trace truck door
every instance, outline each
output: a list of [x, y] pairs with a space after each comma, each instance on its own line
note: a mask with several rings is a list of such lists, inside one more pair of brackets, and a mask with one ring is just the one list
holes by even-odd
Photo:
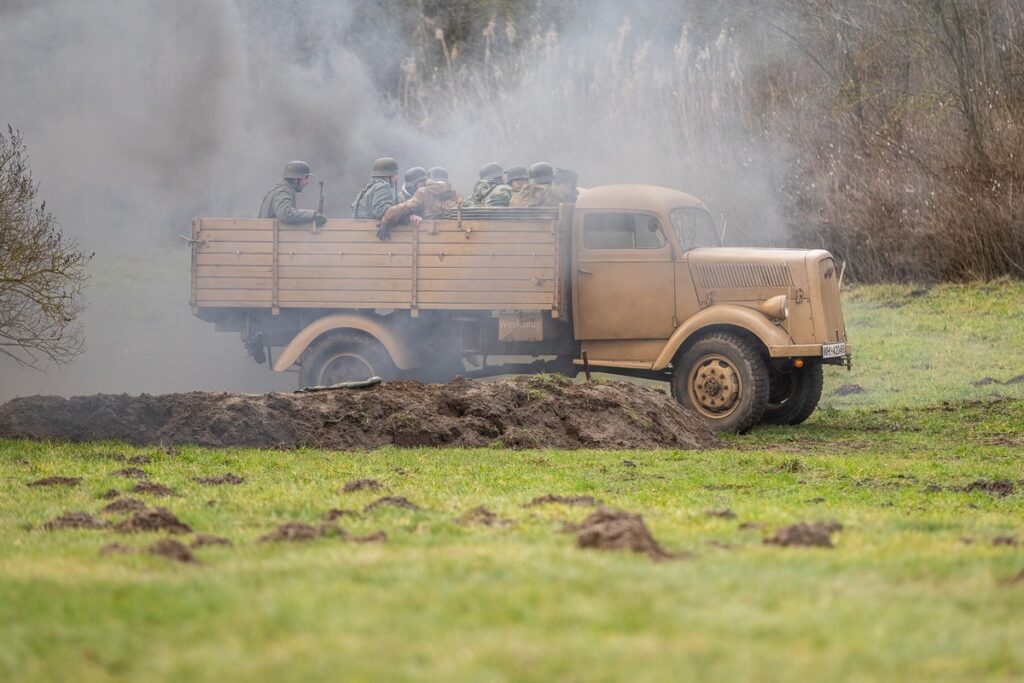
[[585, 340], [640, 339], [664, 339], [669, 337], [674, 329], [675, 300], [673, 248], [655, 214], [632, 211], [583, 211], [577, 213], [575, 224], [574, 325], [577, 339]]

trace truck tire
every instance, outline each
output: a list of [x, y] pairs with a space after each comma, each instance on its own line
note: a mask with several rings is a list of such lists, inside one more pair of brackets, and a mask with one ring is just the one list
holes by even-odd
[[712, 333], [700, 339], [682, 354], [674, 369], [672, 380], [672, 393], [680, 404], [701, 416], [714, 431], [745, 432], [760, 421], [767, 403], [769, 388], [768, 370], [759, 350], [753, 342], [733, 333]]
[[327, 386], [343, 382], [364, 380], [377, 375], [384, 379], [394, 379], [399, 373], [385, 348], [375, 340], [360, 333], [348, 330], [344, 330], [325, 335], [313, 343], [306, 351], [299, 377], [300, 388], [314, 386]]
[[819, 359], [808, 359], [803, 368], [793, 368], [788, 374], [771, 369], [770, 376], [769, 398], [762, 421], [766, 424], [787, 425], [797, 425], [806, 420], [815, 410], [821, 397], [823, 385], [823, 368]]

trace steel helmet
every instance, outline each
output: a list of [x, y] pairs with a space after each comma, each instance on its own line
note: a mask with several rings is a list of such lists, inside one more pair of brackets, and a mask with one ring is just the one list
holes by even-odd
[[410, 168], [405, 172], [404, 181], [407, 186], [412, 186], [419, 182], [427, 179], [427, 173], [425, 169], [419, 166]]
[[283, 178], [288, 179], [300, 179], [311, 175], [311, 171], [310, 166], [305, 161], [290, 161], [285, 165]]
[[444, 167], [436, 166], [429, 169], [428, 174], [428, 178], [433, 181], [439, 181], [448, 182], [449, 178], [447, 170]]
[[499, 180], [504, 172], [502, 166], [496, 162], [491, 162], [481, 167], [479, 171], [480, 179], [491, 181]]
[[528, 171], [529, 179], [531, 184], [550, 184], [553, 182], [554, 170], [550, 164], [545, 162], [537, 162], [530, 166]]
[[529, 173], [526, 167], [520, 166], [513, 166], [506, 171], [507, 175], [507, 180], [510, 182], [514, 180], [529, 180]]
[[399, 167], [398, 163], [394, 158], [388, 157], [377, 158], [373, 164], [372, 172], [372, 176], [377, 177], [387, 177], [399, 174]]

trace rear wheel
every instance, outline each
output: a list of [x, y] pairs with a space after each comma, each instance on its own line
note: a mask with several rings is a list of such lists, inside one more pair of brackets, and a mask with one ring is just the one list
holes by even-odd
[[762, 421], [767, 424], [788, 425], [797, 425], [806, 420], [815, 410], [821, 397], [823, 385], [823, 368], [819, 359], [807, 359], [802, 368], [793, 367], [787, 372], [772, 367], [769, 373], [770, 385], [768, 402]]
[[346, 382], [361, 381], [376, 376], [386, 379], [391, 379], [397, 376], [397, 370], [388, 353], [378, 341], [361, 334], [350, 331], [341, 331], [332, 333], [314, 342], [307, 351], [300, 374], [300, 387], [325, 386]]
[[702, 417], [714, 431], [745, 432], [761, 419], [768, 399], [769, 382], [767, 368], [758, 348], [753, 342], [733, 333], [712, 333], [699, 340], [682, 354], [674, 370], [672, 381], [673, 394], [680, 403]]

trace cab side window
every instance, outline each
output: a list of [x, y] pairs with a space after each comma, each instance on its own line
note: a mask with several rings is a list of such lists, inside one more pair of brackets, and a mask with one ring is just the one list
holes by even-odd
[[657, 218], [648, 214], [638, 214], [622, 212], [587, 214], [584, 220], [584, 248], [591, 250], [610, 250], [659, 249], [665, 246], [666, 241]]

